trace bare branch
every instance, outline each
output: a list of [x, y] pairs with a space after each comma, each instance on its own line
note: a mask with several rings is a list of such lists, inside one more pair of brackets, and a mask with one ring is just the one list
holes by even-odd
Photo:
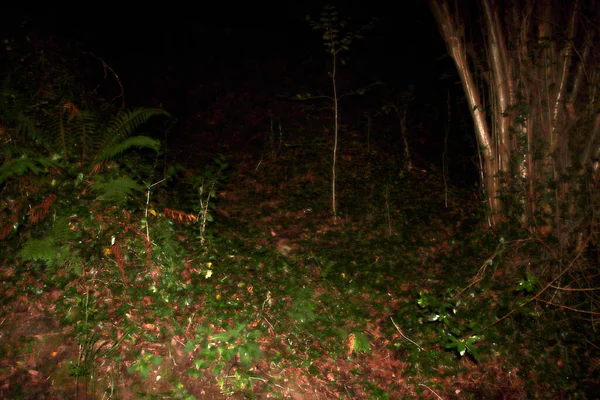
[[124, 109], [125, 107], [124, 89], [122, 85], [119, 77], [117, 73], [102, 59], [94, 54], [90, 52], [85, 52], [82, 54], [86, 54], [91, 56], [95, 58], [101, 62], [103, 66], [105, 77], [106, 79], [106, 71], [108, 70], [114, 75], [121, 90], [121, 93], [110, 100], [106, 103], [109, 103], [118, 98], [121, 97], [121, 109]]

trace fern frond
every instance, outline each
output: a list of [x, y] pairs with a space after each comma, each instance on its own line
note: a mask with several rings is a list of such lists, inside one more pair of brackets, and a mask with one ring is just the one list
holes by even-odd
[[101, 150], [105, 140], [102, 133], [101, 134], [97, 115], [90, 110], [80, 109], [71, 102], [66, 102], [61, 106], [61, 110], [55, 113], [55, 123], [52, 131], [59, 141], [61, 151], [68, 157], [76, 157], [77, 159], [84, 160], [90, 155], [94, 155]]
[[75, 157], [79, 158], [81, 156], [79, 139], [82, 131], [86, 131], [86, 127], [89, 123], [90, 118], [89, 114], [79, 109], [76, 105], [69, 101], [63, 101], [50, 109], [46, 126], [47, 131], [45, 136], [45, 140], [53, 151], [62, 154], [65, 159]]
[[73, 144], [79, 151], [79, 156], [81, 160], [86, 160], [89, 156], [93, 157], [99, 152], [103, 145], [103, 137], [100, 131], [100, 127], [98, 121], [98, 116], [90, 111], [86, 110], [81, 110], [78, 121], [78, 124], [74, 127], [73, 134]]
[[49, 158], [37, 158], [33, 159], [26, 157], [22, 157], [5, 162], [0, 167], [0, 184], [12, 177], [22, 175], [29, 171], [33, 172], [35, 174], [43, 173], [47, 172], [50, 166], [54, 165], [54, 161]]
[[135, 136], [126, 139], [119, 143], [111, 147], [106, 149], [103, 153], [98, 156], [97, 161], [100, 162], [107, 161], [112, 159], [133, 147], [142, 148], [148, 148], [157, 151], [160, 149], [160, 142], [147, 136]]
[[3, 125], [11, 128], [8, 131], [12, 139], [21, 141], [24, 139], [38, 140], [42, 137], [36, 124], [34, 118], [28, 114], [32, 114], [32, 108], [31, 100], [26, 98], [21, 94], [5, 82], [0, 87], [0, 119]]
[[349, 338], [351, 343], [349, 354], [350, 353], [354, 352], [355, 354], [360, 353], [369, 353], [371, 349], [370, 342], [367, 336], [363, 333], [358, 333], [354, 334], [350, 334]]
[[28, 139], [36, 141], [39, 141], [41, 137], [43, 137], [42, 133], [36, 125], [36, 123], [34, 119], [20, 112], [16, 115], [15, 120], [16, 133], [19, 140]]
[[51, 262], [57, 258], [58, 248], [55, 242], [47, 237], [43, 239], [30, 239], [18, 253], [17, 256], [26, 261], [32, 260], [37, 261], [41, 260]]
[[33, 146], [22, 145], [16, 141], [11, 140], [7, 143], [0, 144], [0, 162], [3, 162], [19, 158], [27, 158], [34, 159], [39, 158], [40, 154], [40, 149]]
[[43, 260], [51, 263], [63, 256], [59, 250], [62, 245], [73, 240], [76, 234], [70, 230], [68, 218], [64, 217], [57, 217], [52, 228], [43, 239], [30, 239], [18, 253], [18, 256], [24, 260]]
[[123, 206], [130, 198], [135, 193], [143, 192], [144, 187], [139, 184], [134, 180], [128, 177], [122, 177], [103, 182], [99, 182], [92, 185], [93, 190], [98, 193], [98, 200], [107, 202], [119, 206]]
[[144, 123], [150, 118], [154, 116], [163, 116], [170, 117], [169, 113], [161, 109], [141, 108], [132, 110], [119, 112], [107, 126], [104, 133], [104, 137], [107, 139], [106, 148], [112, 147], [124, 139], [132, 135], [138, 127]]

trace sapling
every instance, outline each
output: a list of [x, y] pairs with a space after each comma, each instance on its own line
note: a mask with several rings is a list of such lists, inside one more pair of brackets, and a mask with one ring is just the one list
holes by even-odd
[[[334, 120], [334, 141], [332, 159], [332, 212], [335, 221], [337, 216], [336, 193], [336, 166], [338, 145], [339, 129], [339, 101], [342, 96], [338, 96], [337, 75], [338, 61], [345, 65], [345, 59], [338, 57], [342, 52], [348, 51], [353, 40], [362, 38], [361, 32], [369, 28], [373, 25], [369, 24], [363, 26], [355, 32], [345, 32], [343, 35], [340, 31], [347, 25], [348, 20], [339, 20], [336, 7], [332, 5], [325, 5], [318, 21], [313, 20], [309, 15], [305, 18], [314, 30], [323, 30], [323, 41], [327, 52], [332, 56], [332, 66], [328, 74], [331, 78], [333, 91], [332, 96], [318, 96], [329, 99], [333, 102]], [[300, 95], [297, 97], [306, 99], [313, 98], [311, 95], [305, 96]]]

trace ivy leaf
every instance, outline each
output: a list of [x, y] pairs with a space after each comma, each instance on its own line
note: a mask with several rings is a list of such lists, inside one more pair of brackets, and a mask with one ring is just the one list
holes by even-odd
[[466, 345], [461, 341], [456, 344], [456, 348], [458, 352], [461, 357], [464, 356], [464, 355], [466, 351]]
[[247, 348], [245, 344], [239, 348], [239, 350], [240, 362], [242, 366], [243, 367], [247, 369], [251, 367], [252, 358], [250, 353]]
[[149, 369], [149, 364], [145, 363], [141, 363], [143, 364], [139, 365], [138, 369], [140, 373], [140, 377], [143, 379], [145, 379], [148, 377], [150, 368]]
[[162, 362], [162, 358], [154, 355], [150, 357], [150, 362], [156, 365], [160, 365]]
[[184, 351], [187, 353], [189, 353], [193, 352], [196, 346], [196, 342], [192, 340], [191, 340], [187, 342], [184, 347]]

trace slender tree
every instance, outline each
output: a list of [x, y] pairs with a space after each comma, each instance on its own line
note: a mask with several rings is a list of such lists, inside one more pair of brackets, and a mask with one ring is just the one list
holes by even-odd
[[[348, 21], [339, 19], [338, 12], [335, 6], [331, 5], [325, 5], [318, 21], [314, 21], [310, 16], [305, 17], [313, 30], [323, 30], [323, 42], [327, 51], [331, 56], [331, 69], [328, 73], [332, 83], [332, 96], [322, 96], [331, 100], [333, 104], [334, 134], [334, 141], [332, 153], [332, 165], [331, 172], [332, 182], [331, 186], [332, 190], [332, 213], [335, 220], [337, 217], [337, 202], [336, 193], [337, 171], [337, 162], [339, 131], [339, 101], [344, 96], [339, 94], [337, 78], [338, 68], [338, 63], [345, 64], [345, 60], [340, 58], [341, 53], [349, 50], [351, 44], [354, 40], [362, 38], [362, 32], [373, 27], [370, 23], [363, 26], [358, 30], [354, 32], [348, 31], [341, 33]], [[299, 98], [314, 98], [311, 96], [304, 96], [300, 95]]]

